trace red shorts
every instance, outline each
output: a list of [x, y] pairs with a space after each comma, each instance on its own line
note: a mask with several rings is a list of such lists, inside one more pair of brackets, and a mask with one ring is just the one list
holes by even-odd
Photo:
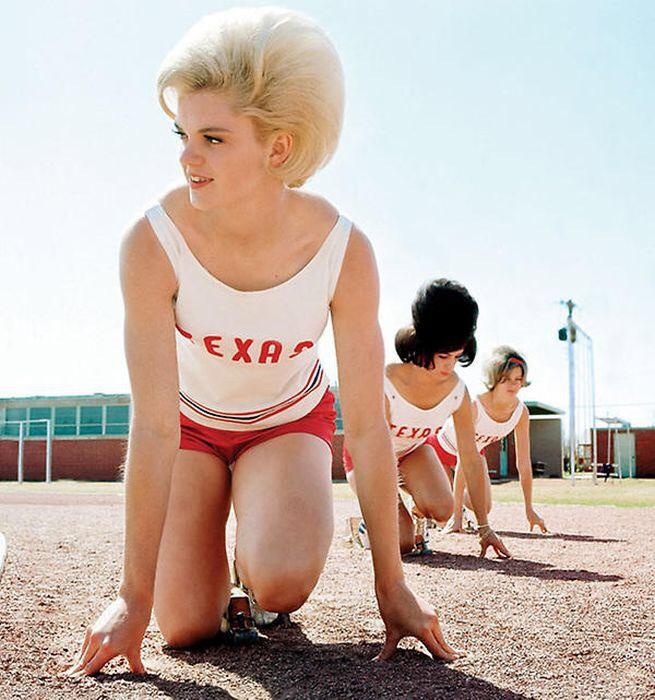
[[[457, 466], [458, 456], [451, 453], [445, 450], [439, 441], [437, 434], [428, 438], [425, 443], [431, 446], [435, 451], [439, 460], [446, 471], [454, 469]], [[480, 455], [484, 455], [484, 449], [480, 451]]]
[[442, 446], [438, 439], [437, 435], [429, 437], [425, 442], [433, 448], [443, 467], [447, 469], [454, 469], [456, 466], [458, 457], [446, 451]]
[[[354, 470], [354, 466], [351, 456], [347, 450], [344, 445], [343, 452], [343, 464], [346, 475]], [[397, 460], [398, 465], [408, 456], [413, 453], [416, 448], [415, 448], [398, 459]], [[427, 439], [426, 441], [417, 446], [418, 448], [424, 444], [428, 444]]]
[[217, 456], [229, 466], [248, 449], [279, 436], [292, 433], [304, 433], [314, 435], [325, 441], [332, 450], [332, 439], [335, 429], [336, 413], [334, 409], [334, 396], [328, 388], [317, 406], [306, 415], [294, 421], [270, 428], [246, 431], [235, 431], [211, 428], [198, 424], [180, 413], [181, 430], [180, 449], [205, 452]]

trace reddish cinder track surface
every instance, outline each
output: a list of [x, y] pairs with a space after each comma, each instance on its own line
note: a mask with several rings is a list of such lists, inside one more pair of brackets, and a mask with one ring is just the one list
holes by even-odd
[[554, 534], [548, 538], [526, 534], [521, 506], [496, 505], [491, 519], [516, 557], [509, 561], [476, 558], [476, 538], [470, 535], [432, 536], [433, 556], [404, 560], [408, 583], [437, 606], [448, 642], [469, 652], [467, 657], [449, 665], [433, 662], [415, 642], [404, 641], [395, 658], [382, 664], [371, 661], [382, 645], [383, 629], [374, 601], [369, 553], [354, 549], [345, 541], [347, 516], [357, 514], [355, 501], [335, 501], [336, 534], [324, 574], [307, 604], [292, 616], [293, 626], [269, 631], [269, 640], [256, 647], [231, 648], [216, 641], [188, 651], [167, 650], [153, 622], [144, 641], [143, 657], [149, 674], [140, 678], [127, 673], [126, 661], [112, 661], [98, 677], [75, 682], [56, 676], [77, 651], [84, 629], [115, 594], [120, 568], [122, 532], [122, 504], [120, 496], [0, 494], [0, 528], [8, 542], [7, 564], [0, 587], [0, 698], [365, 698], [652, 698], [655, 694], [655, 510], [602, 507], [539, 506]]

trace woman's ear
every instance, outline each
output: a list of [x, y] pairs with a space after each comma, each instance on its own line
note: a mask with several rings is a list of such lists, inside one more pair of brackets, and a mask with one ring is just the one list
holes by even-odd
[[279, 132], [273, 136], [269, 152], [269, 164], [271, 168], [276, 168], [280, 167], [285, 163], [289, 156], [293, 147], [293, 137], [288, 132]]

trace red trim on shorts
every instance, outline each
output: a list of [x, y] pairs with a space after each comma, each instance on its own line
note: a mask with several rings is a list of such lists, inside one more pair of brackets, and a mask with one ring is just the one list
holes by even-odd
[[435, 435], [428, 438], [425, 443], [433, 448], [441, 464], [446, 470], [455, 468], [457, 464], [457, 456], [450, 453], [445, 450], [439, 441], [437, 435]]
[[282, 435], [294, 433], [304, 433], [314, 435], [325, 441], [332, 450], [332, 438], [335, 431], [336, 412], [334, 408], [334, 396], [328, 388], [320, 401], [308, 414], [296, 420], [281, 425], [259, 430], [239, 431], [210, 428], [197, 423], [180, 413], [181, 434], [180, 439], [180, 449], [204, 452], [217, 456], [227, 465], [232, 464], [248, 449]]

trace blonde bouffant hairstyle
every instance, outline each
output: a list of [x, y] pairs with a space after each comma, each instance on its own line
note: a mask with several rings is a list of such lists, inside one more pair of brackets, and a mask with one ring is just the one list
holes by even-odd
[[165, 59], [160, 69], [157, 80], [159, 102], [168, 116], [174, 118], [178, 96], [199, 90], [210, 90], [229, 98], [236, 112], [253, 117], [262, 139], [281, 131], [292, 136], [291, 152], [283, 165], [270, 172], [290, 187], [298, 187], [328, 162], [336, 150], [343, 121], [344, 84], [342, 67], [334, 46], [323, 30], [311, 19], [300, 13], [276, 7], [236, 8], [204, 17], [186, 33]]
[[487, 389], [491, 391], [505, 378], [511, 369], [519, 366], [522, 370], [522, 386], [525, 387], [531, 383], [527, 380], [528, 366], [524, 356], [508, 345], [502, 345], [493, 349], [490, 356], [486, 362], [483, 369], [483, 382]]

